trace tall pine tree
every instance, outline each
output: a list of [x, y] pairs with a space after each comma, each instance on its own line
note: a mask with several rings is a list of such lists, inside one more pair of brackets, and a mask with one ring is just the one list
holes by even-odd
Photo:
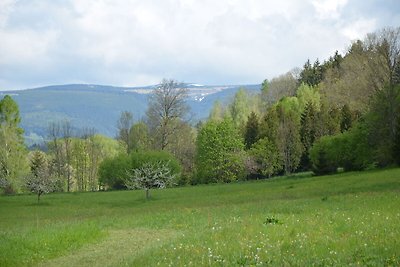
[[245, 129], [244, 142], [245, 140], [245, 147], [247, 150], [250, 149], [253, 144], [258, 140], [259, 134], [259, 123], [258, 118], [255, 112], [251, 112], [249, 116], [248, 117]]

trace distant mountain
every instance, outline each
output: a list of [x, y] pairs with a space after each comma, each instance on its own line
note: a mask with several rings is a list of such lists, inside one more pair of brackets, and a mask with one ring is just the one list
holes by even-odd
[[[134, 87], [118, 87], [97, 85], [79, 84], [72, 84], [68, 85], [59, 85], [13, 91], [6, 91], [0, 92], [0, 98], [7, 94], [11, 95], [19, 106], [22, 119], [21, 125], [25, 132], [27, 144], [41, 143], [47, 135], [47, 128], [50, 122], [55, 122], [65, 120], [69, 120], [75, 129], [90, 128], [95, 128], [97, 132], [112, 137], [116, 135], [116, 124], [121, 112], [126, 110], [132, 112], [136, 120], [143, 118], [147, 109], [148, 97], [151, 92], [156, 86]], [[189, 92], [189, 98], [188, 103], [191, 108], [194, 123], [199, 120], [206, 118], [215, 101], [218, 100], [224, 103], [230, 100], [237, 91], [242, 87], [250, 91], [260, 91], [260, 85], [237, 85], [205, 86], [197, 84], [182, 84]]]

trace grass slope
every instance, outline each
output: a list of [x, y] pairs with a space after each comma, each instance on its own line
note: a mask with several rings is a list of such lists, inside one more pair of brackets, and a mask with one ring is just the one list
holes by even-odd
[[31, 195], [0, 197], [0, 266], [22, 266], [26, 265], [57, 266], [97, 265], [106, 266], [128, 265], [135, 266], [202, 266], [207, 265], [226, 266], [283, 265], [308, 266], [345, 265], [398, 266], [400, 262], [400, 226], [400, 169], [343, 174], [321, 177], [290, 177], [255, 182], [167, 189], [152, 192], [152, 200], [144, 201], [144, 191], [134, 191], [60, 194], [45, 195], [40, 205], [35, 204], [36, 198]]

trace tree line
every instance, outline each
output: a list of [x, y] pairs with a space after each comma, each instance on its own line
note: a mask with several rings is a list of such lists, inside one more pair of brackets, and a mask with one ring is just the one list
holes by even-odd
[[[145, 188], [204, 183], [227, 182], [250, 179], [261, 179], [279, 175], [288, 175], [300, 171], [312, 171], [317, 174], [335, 173], [339, 170], [350, 171], [390, 166], [400, 163], [400, 28], [384, 28], [352, 43], [343, 55], [336, 52], [324, 62], [307, 60], [303, 67], [263, 82], [259, 93], [252, 93], [242, 88], [227, 102], [215, 102], [208, 118], [194, 124], [187, 103], [188, 93], [183, 84], [173, 80], [163, 80], [151, 95], [145, 118], [140, 121], [134, 121], [132, 112], [124, 111], [116, 123], [118, 131], [115, 139], [97, 135], [93, 129], [84, 130], [79, 136], [72, 134], [72, 127], [69, 122], [53, 123], [49, 125], [49, 134], [46, 153], [38, 151], [28, 153], [23, 144], [22, 130], [18, 126], [20, 119], [17, 106], [8, 95], [0, 103], [0, 140], [1, 144], [0, 167], [0, 184], [5, 192], [17, 191], [22, 189], [21, 177], [54, 177], [54, 191], [84, 191], [104, 189]], [[49, 174], [38, 174], [42, 164]], [[146, 176], [159, 177], [152, 182], [146, 181]]]

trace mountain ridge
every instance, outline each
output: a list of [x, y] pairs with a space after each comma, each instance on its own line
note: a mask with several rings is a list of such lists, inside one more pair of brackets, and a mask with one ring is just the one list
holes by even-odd
[[[135, 120], [140, 120], [144, 118], [147, 107], [149, 93], [159, 85], [154, 85], [135, 87], [123, 87], [107, 85], [85, 84], [65, 84], [61, 85], [54, 85], [18, 90], [0, 91], [0, 97], [9, 94], [18, 103], [22, 120], [20, 125], [25, 131], [26, 143], [30, 145], [43, 142], [46, 138], [48, 123], [66, 120], [70, 121], [75, 130], [86, 128], [94, 128], [99, 133], [113, 138], [116, 134], [116, 123], [122, 111], [129, 111], [133, 113]], [[201, 85], [193, 83], [182, 83], [181, 85], [188, 89], [188, 104], [193, 114], [194, 123], [207, 117], [215, 101], [228, 102], [240, 88], [245, 88], [250, 91], [259, 92], [261, 85], [256, 84], [244, 85]]]

